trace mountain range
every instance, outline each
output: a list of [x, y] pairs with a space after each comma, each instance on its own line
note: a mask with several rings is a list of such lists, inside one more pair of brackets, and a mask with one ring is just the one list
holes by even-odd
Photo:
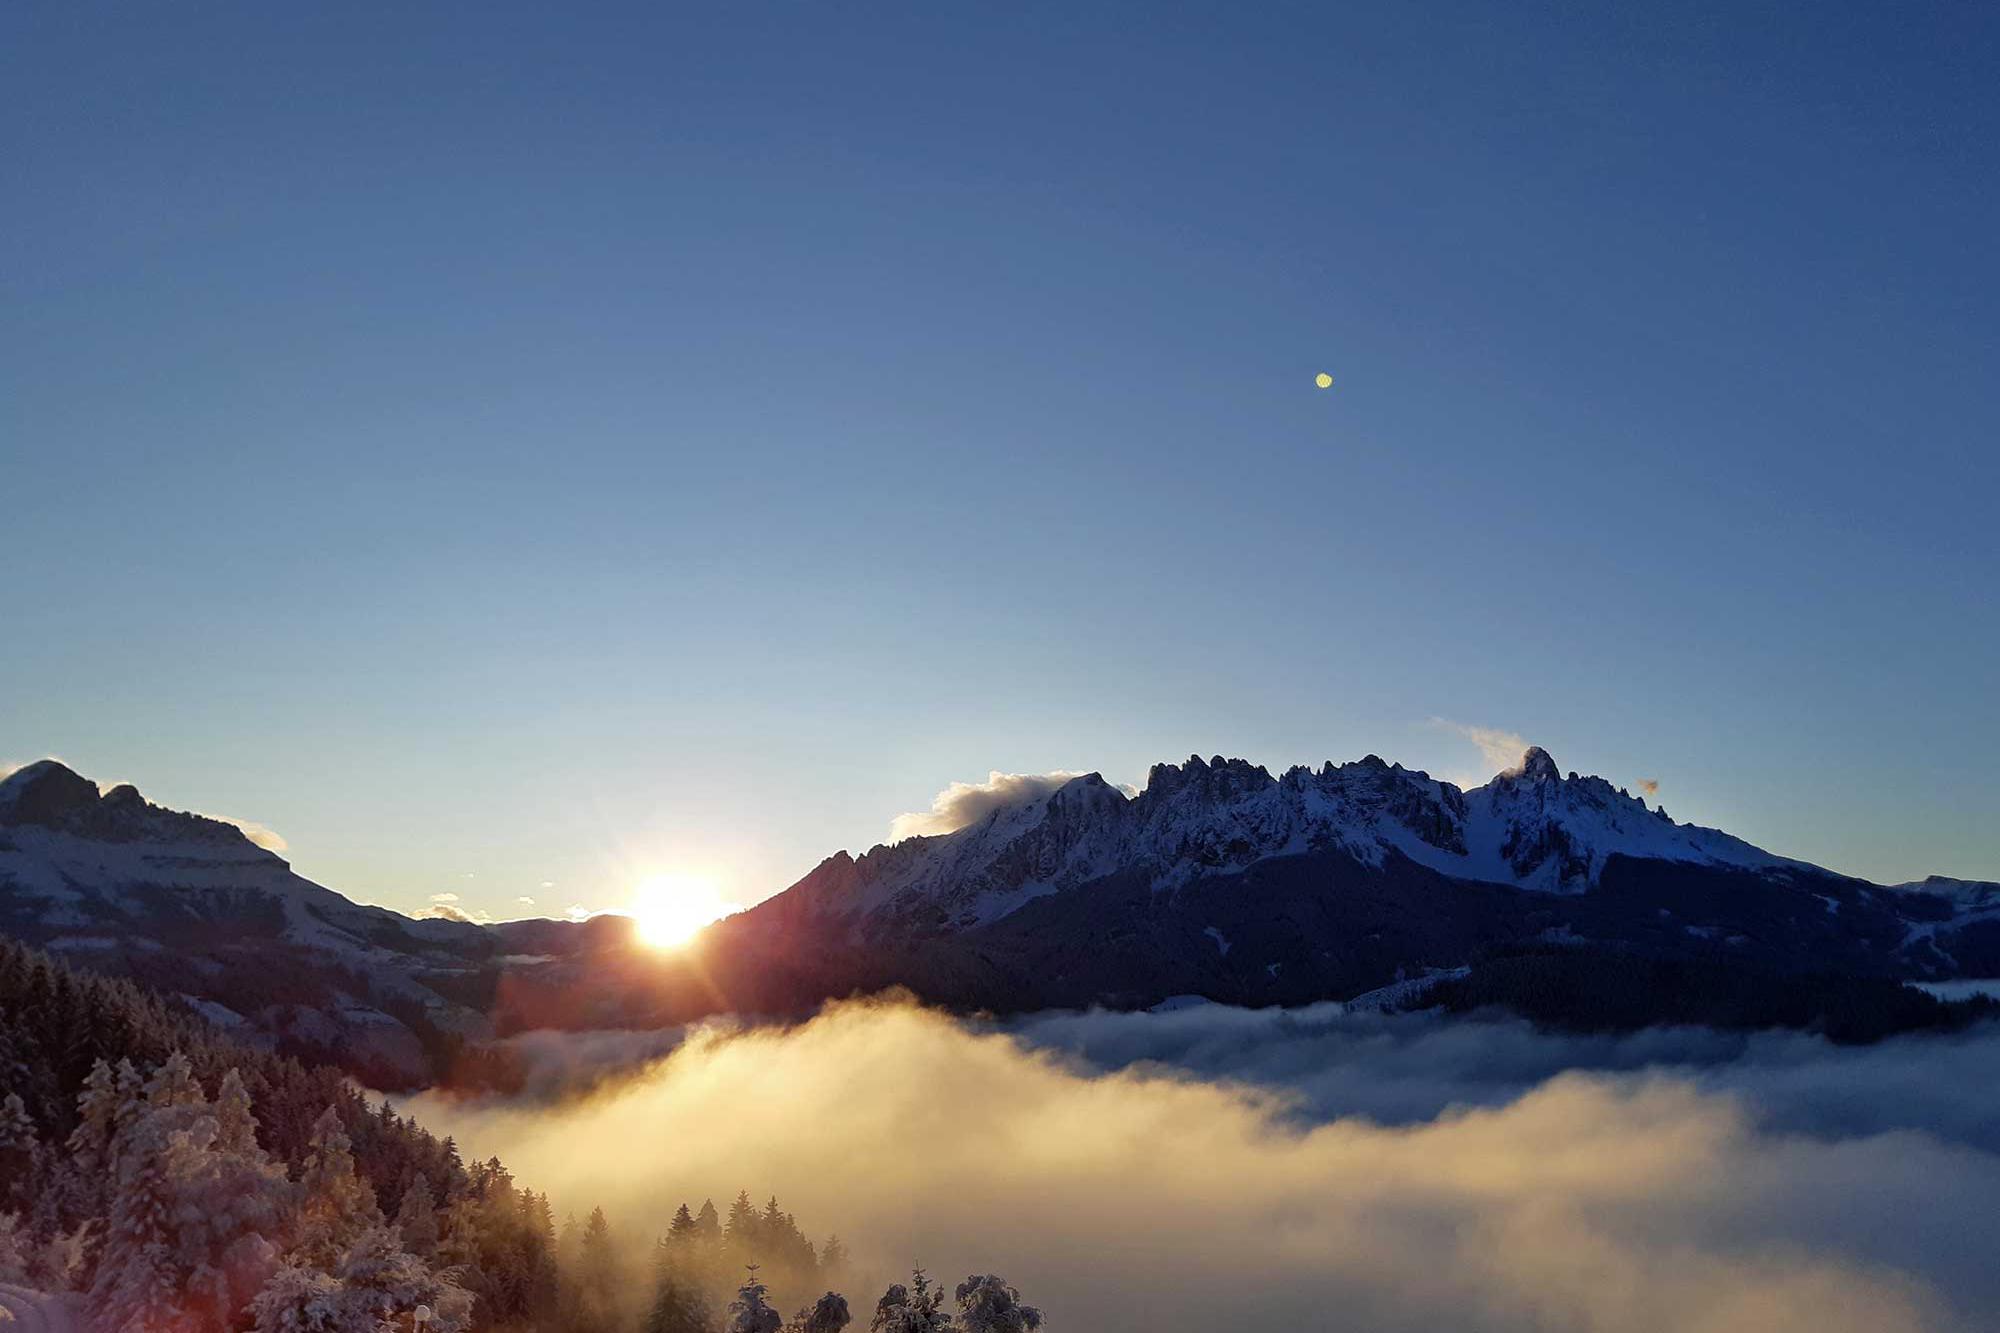
[[1179, 995], [1258, 1006], [1371, 996], [1404, 1000], [1522, 954], [1605, 957], [1784, 978], [1836, 976], [1870, 984], [2000, 975], [2000, 884], [1946, 879], [1881, 886], [1768, 852], [1721, 831], [1684, 824], [1601, 778], [1562, 773], [1544, 750], [1530, 747], [1516, 767], [1469, 791], [1377, 758], [1282, 773], [1222, 756], [1155, 766], [1134, 795], [1093, 774], [1030, 784], [965, 828], [829, 857], [790, 888], [710, 928], [683, 952], [660, 954], [638, 945], [623, 918], [478, 924], [364, 907], [304, 878], [232, 824], [154, 806], [128, 785], [105, 789], [49, 759], [0, 779], [0, 931], [167, 992], [246, 1036], [339, 1060], [382, 1087], [429, 1081], [472, 1059], [490, 1038], [527, 1027], [659, 1026], [721, 1012], [794, 1014], [828, 998], [900, 986], [935, 1004], [1001, 1012], [1060, 1006], [1145, 1007]]

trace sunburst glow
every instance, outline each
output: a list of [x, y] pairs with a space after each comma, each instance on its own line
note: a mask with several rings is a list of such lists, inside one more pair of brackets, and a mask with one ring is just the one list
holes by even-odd
[[713, 882], [697, 877], [679, 874], [651, 876], [635, 886], [628, 912], [635, 922], [639, 939], [659, 949], [682, 946], [704, 927], [740, 909], [741, 905], [723, 900]]

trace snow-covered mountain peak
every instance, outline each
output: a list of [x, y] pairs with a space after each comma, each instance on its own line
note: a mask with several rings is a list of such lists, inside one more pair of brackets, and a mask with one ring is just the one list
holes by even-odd
[[0, 817], [13, 822], [46, 822], [94, 805], [100, 799], [96, 783], [82, 777], [56, 759], [43, 759], [23, 766], [0, 780]]
[[1217, 755], [1206, 762], [1196, 753], [1183, 764], [1156, 764], [1151, 768], [1142, 796], [1156, 801], [1173, 799], [1184, 793], [1193, 793], [1196, 799], [1230, 799], [1256, 793], [1271, 786], [1274, 780], [1264, 767], [1244, 760]]
[[282, 867], [285, 863], [274, 854], [256, 846], [235, 824], [193, 813], [174, 811], [149, 803], [132, 784], [119, 784], [101, 792], [98, 784], [50, 758], [26, 765], [0, 782], [0, 825], [33, 826], [101, 843], [168, 843], [194, 845], [207, 849], [228, 849], [232, 859], [266, 859]]
[[1513, 785], [1554, 783], [1561, 781], [1561, 773], [1555, 762], [1546, 750], [1539, 746], [1531, 745], [1525, 749], [1518, 764], [1496, 776], [1495, 781], [1505, 781]]
[[907, 838], [854, 859], [830, 859], [773, 904], [772, 912], [838, 916], [858, 924], [950, 930], [999, 919], [1031, 900], [1113, 874], [1142, 876], [1161, 892], [1279, 855], [1340, 851], [1372, 866], [1398, 855], [1456, 878], [1492, 881], [1557, 893], [1581, 893], [1596, 884], [1610, 858], [1618, 855], [1755, 869], [1797, 865], [1715, 830], [1684, 826], [1601, 778], [1562, 774], [1547, 750], [1531, 745], [1517, 765], [1470, 791], [1371, 754], [1350, 763], [1291, 768], [1275, 779], [1263, 765], [1220, 755], [1152, 766], [1144, 789], [1131, 797], [1093, 772], [1051, 787], [1024, 786], [1022, 799], [989, 808], [974, 822], [947, 833]]

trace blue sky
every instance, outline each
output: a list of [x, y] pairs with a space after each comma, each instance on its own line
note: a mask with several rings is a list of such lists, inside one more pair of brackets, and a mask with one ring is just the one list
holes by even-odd
[[2000, 18], [1989, 7], [1674, 7], [1304, 6], [10, 6], [0, 24], [0, 760], [58, 754], [92, 776], [277, 828], [301, 871], [359, 897], [409, 909], [442, 892], [497, 916], [617, 903], [644, 872], [707, 875], [740, 902], [776, 891], [836, 847], [863, 848], [952, 779], [1070, 767], [1137, 782], [1151, 762], [1219, 751], [1280, 765], [1376, 753], [1458, 777], [1489, 771], [1450, 721], [1516, 732], [1615, 782], [1657, 778], [1669, 810], [1851, 873], [1999, 875], [1999, 360]]

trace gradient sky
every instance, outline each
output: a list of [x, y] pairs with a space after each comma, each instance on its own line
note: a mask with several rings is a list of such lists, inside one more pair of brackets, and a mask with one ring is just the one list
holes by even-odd
[[706, 875], [747, 903], [987, 770], [1098, 769], [1117, 782], [1199, 749], [1280, 765], [1376, 753], [1453, 777], [1492, 771], [1447, 720], [1515, 732], [1621, 784], [1656, 777], [1669, 811], [1854, 874], [2000, 876], [2000, 535], [1999, 11], [1990, 6], [1695, 6], [1010, 6], [8, 5], [0, 31], [0, 760], [58, 754], [91, 776], [278, 829], [300, 871], [360, 898], [412, 910], [440, 892], [496, 917], [617, 903], [648, 870]]

